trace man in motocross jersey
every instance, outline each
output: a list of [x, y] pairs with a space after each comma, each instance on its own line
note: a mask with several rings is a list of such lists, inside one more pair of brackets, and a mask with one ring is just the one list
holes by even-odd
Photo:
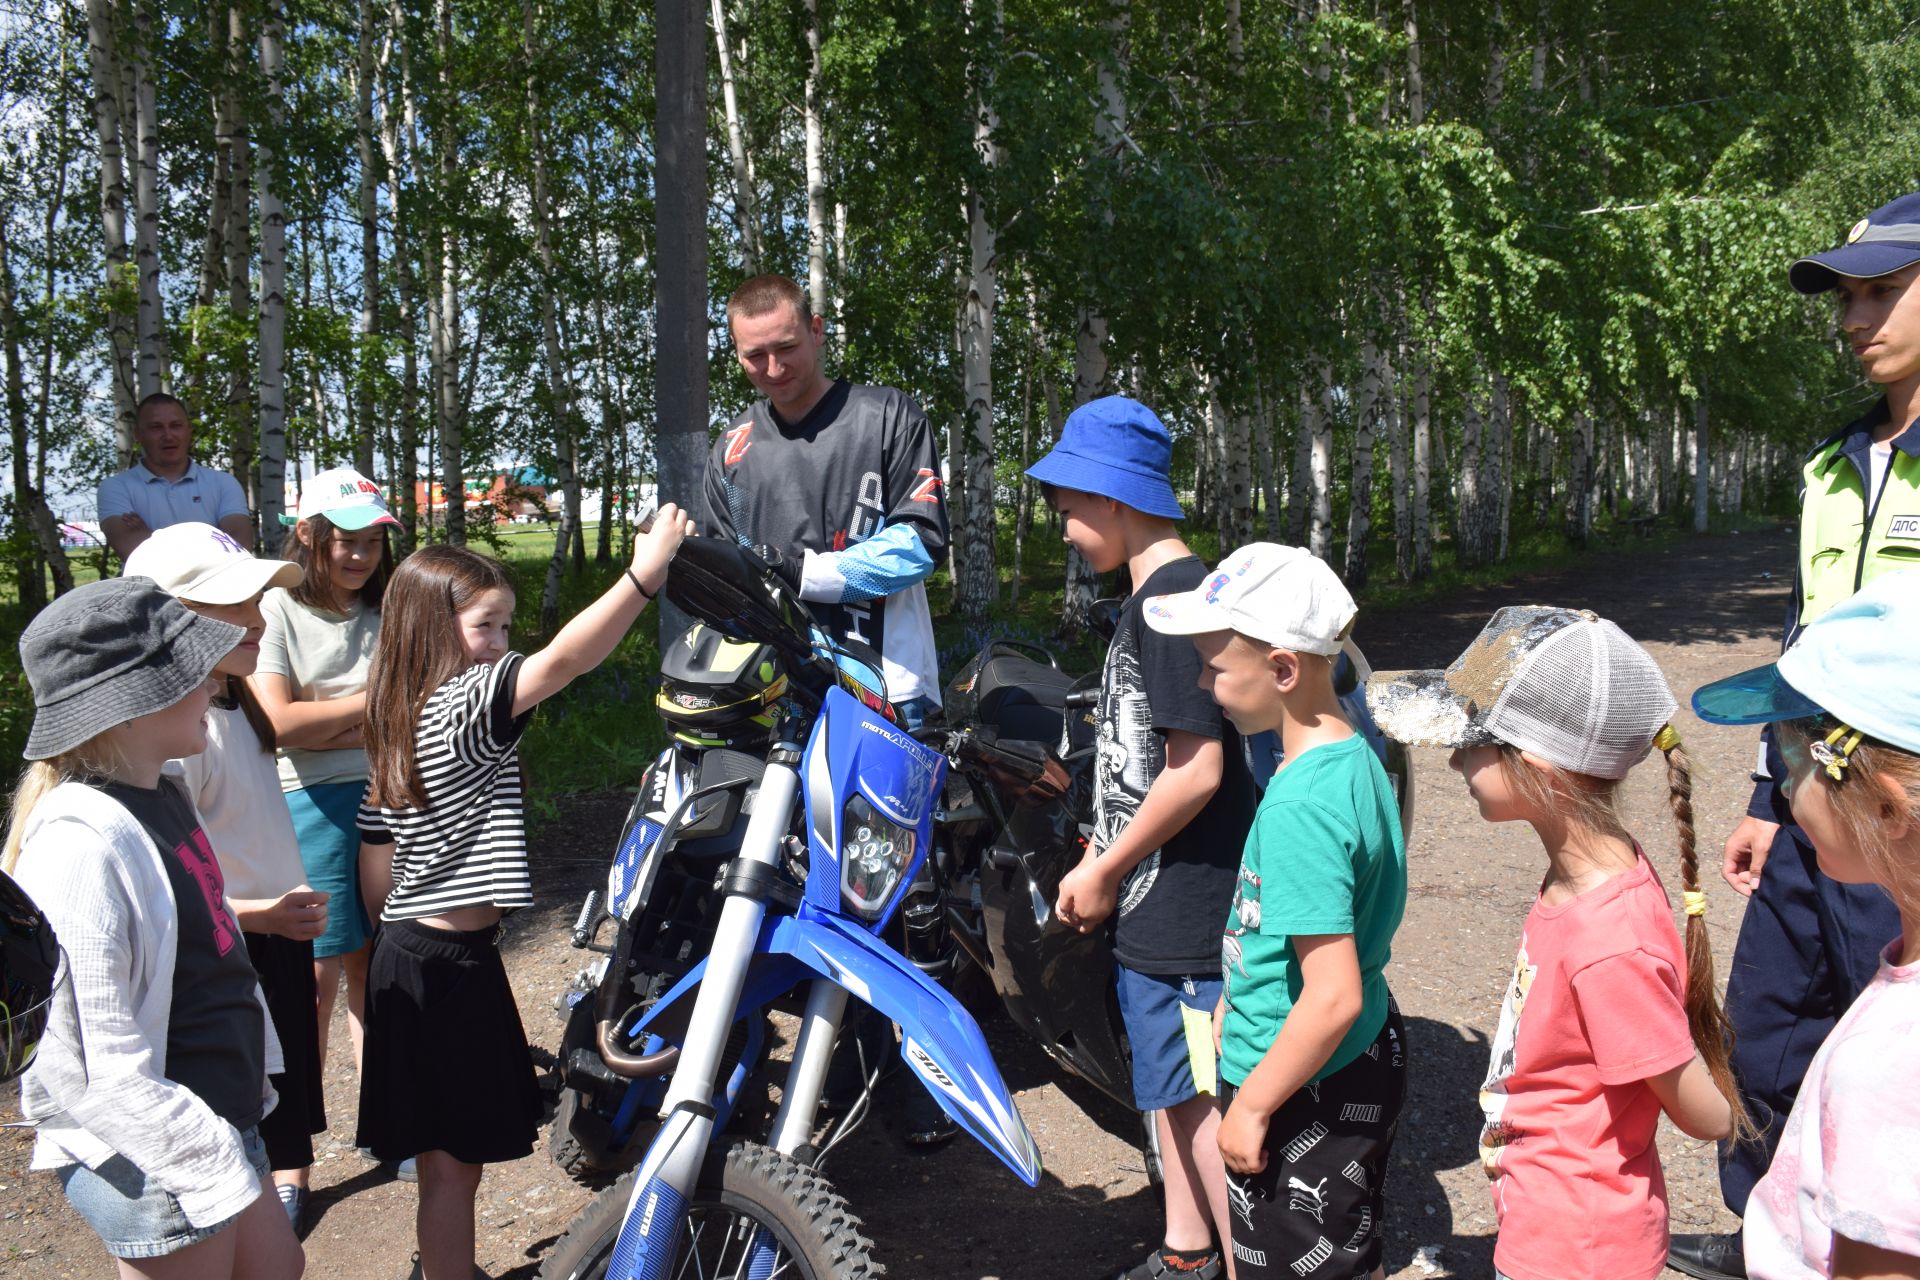
[[742, 283], [727, 304], [738, 363], [761, 398], [733, 418], [713, 447], [706, 473], [704, 531], [762, 549], [821, 623], [836, 634], [862, 641], [880, 653], [889, 696], [903, 710], [905, 727], [915, 728], [941, 703], [932, 625], [924, 582], [947, 551], [948, 525], [936, 442], [926, 415], [901, 391], [830, 378], [822, 367], [824, 329], [798, 285], [784, 276], [762, 275]]
[[[726, 308], [737, 361], [760, 397], [731, 420], [712, 448], [705, 478], [703, 533], [734, 540], [759, 552], [807, 604], [816, 621], [835, 634], [863, 642], [880, 654], [886, 687], [903, 727], [916, 730], [942, 705], [931, 617], [924, 582], [947, 550], [948, 526], [937, 445], [927, 417], [903, 391], [830, 378], [823, 368], [824, 328], [799, 286], [784, 275], [760, 275], [738, 286]], [[914, 1089], [903, 1108], [901, 1128], [910, 1145], [931, 1146], [953, 1137], [958, 1128], [923, 1089]], [[891, 1056], [891, 1027], [869, 1010], [849, 1016], [870, 1056]], [[830, 1100], [852, 1092], [835, 1072], [827, 1085]], [[835, 1068], [851, 1064], [851, 1055], [841, 1054]]]

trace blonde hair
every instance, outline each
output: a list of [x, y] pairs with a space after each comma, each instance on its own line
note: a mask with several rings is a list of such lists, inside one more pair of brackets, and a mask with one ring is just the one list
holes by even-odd
[[[1843, 782], [1836, 782], [1822, 769], [1813, 769], [1803, 784], [1825, 787], [1829, 801], [1854, 851], [1863, 859], [1875, 881], [1884, 886], [1906, 914], [1920, 914], [1920, 866], [1905, 857], [1887, 834], [1888, 819], [1903, 814], [1908, 823], [1920, 825], [1920, 756], [1876, 739], [1865, 737], [1849, 754]], [[1776, 724], [1775, 733], [1782, 745], [1797, 744], [1803, 751], [1824, 737], [1819, 721], [1803, 720]]]
[[[1758, 1133], [1742, 1102], [1729, 1064], [1734, 1031], [1719, 1001], [1714, 963], [1704, 915], [1688, 910], [1685, 919], [1684, 940], [1687, 969], [1683, 997], [1690, 1033], [1714, 1084], [1731, 1108], [1735, 1138], [1745, 1140]], [[1503, 771], [1517, 795], [1535, 811], [1558, 812], [1574, 825], [1634, 844], [1620, 811], [1620, 780], [1601, 778], [1553, 766], [1542, 770], [1521, 759], [1520, 749], [1503, 744], [1499, 747]], [[1701, 893], [1691, 797], [1691, 763], [1677, 736], [1663, 730], [1661, 746], [1667, 765], [1670, 808], [1676, 823], [1682, 885], [1686, 894]]]
[[10, 874], [15, 871], [31, 814], [40, 802], [57, 787], [67, 782], [112, 774], [122, 764], [122, 755], [114, 738], [115, 730], [110, 729], [68, 752], [43, 760], [29, 762], [21, 774], [13, 794], [4, 846], [0, 851], [0, 869]]

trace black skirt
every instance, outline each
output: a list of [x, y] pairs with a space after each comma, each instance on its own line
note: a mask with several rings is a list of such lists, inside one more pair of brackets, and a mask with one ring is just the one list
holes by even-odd
[[286, 1070], [269, 1077], [279, 1097], [278, 1104], [258, 1125], [272, 1170], [304, 1169], [314, 1162], [312, 1135], [327, 1130], [317, 1027], [313, 944], [276, 935], [245, 933], [243, 937], [263, 992], [275, 1031], [282, 1048]]
[[532, 1153], [542, 1112], [532, 1060], [493, 929], [458, 933], [404, 920], [382, 926], [376, 935], [369, 970], [357, 1142], [385, 1162], [440, 1150], [463, 1162], [481, 1164], [514, 1160]]

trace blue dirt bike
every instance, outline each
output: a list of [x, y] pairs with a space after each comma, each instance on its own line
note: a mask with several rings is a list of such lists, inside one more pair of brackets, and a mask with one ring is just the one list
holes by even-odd
[[[761, 686], [754, 709], [769, 744], [760, 758], [717, 745], [699, 755], [699, 769], [655, 768], [611, 869], [604, 907], [590, 899], [579, 928], [589, 946], [606, 919], [618, 925], [591, 1002], [575, 1009], [574, 1027], [591, 1030], [591, 1052], [577, 1043], [561, 1065], [598, 1093], [590, 1152], [605, 1167], [644, 1142], [637, 1166], [599, 1194], [570, 1225], [541, 1267], [541, 1276], [652, 1280], [683, 1276], [862, 1277], [883, 1274], [856, 1219], [820, 1171], [820, 1160], [851, 1119], [815, 1148], [816, 1119], [830, 1059], [850, 994], [902, 1027], [901, 1056], [947, 1112], [1031, 1187], [1040, 1176], [1039, 1150], [1014, 1105], [976, 1022], [948, 993], [877, 936], [895, 915], [928, 856], [948, 761], [894, 724], [874, 654], [856, 644], [833, 640], [751, 552], [714, 539], [684, 543], [670, 571], [664, 594], [705, 628], [683, 643], [763, 646], [782, 674]], [[751, 1080], [778, 1083], [780, 1102], [761, 1143], [726, 1134]], [[784, 1080], [770, 1080], [766, 1012], [784, 1005], [801, 1015]], [[701, 839], [718, 841], [705, 879], [697, 855]], [[881, 1064], [862, 1063], [869, 1095]]]

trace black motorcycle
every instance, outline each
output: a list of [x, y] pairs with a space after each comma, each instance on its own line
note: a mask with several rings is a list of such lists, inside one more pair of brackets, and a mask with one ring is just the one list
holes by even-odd
[[[1134, 1107], [1129, 1056], [1117, 1000], [1112, 952], [1106, 929], [1084, 934], [1056, 923], [1052, 909], [1062, 879], [1080, 863], [1092, 831], [1098, 672], [1077, 678], [1061, 671], [1049, 652], [1034, 646], [997, 640], [966, 665], [946, 690], [946, 751], [952, 764], [943, 824], [951, 858], [940, 885], [945, 924], [956, 945], [990, 978], [1009, 1017], [1059, 1064], [1130, 1110]], [[1402, 829], [1411, 832], [1414, 776], [1408, 751], [1376, 730], [1349, 662], [1343, 657], [1335, 677], [1344, 710], [1380, 755], [1400, 797]], [[1247, 742], [1250, 765], [1262, 788], [1280, 762], [1275, 735], [1262, 734]], [[1094, 610], [1095, 626], [1110, 634], [1115, 603], [1105, 602]], [[1150, 1175], [1157, 1174], [1153, 1123], [1142, 1125]]]

